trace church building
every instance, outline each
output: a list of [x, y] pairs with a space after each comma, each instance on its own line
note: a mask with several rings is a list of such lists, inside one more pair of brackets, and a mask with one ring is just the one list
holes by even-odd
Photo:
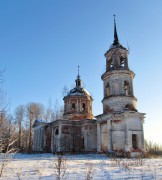
[[34, 134], [33, 147], [33, 151], [44, 152], [50, 152], [54, 153], [61, 152], [96, 152], [103, 153], [123, 151], [121, 152], [129, 152], [133, 155], [144, 151], [144, 134], [143, 130], [144, 116], [146, 114], [138, 112], [137, 107], [137, 100], [134, 95], [133, 86], [134, 72], [129, 69], [128, 56], [128, 50], [119, 43], [115, 18], [114, 16], [114, 39], [113, 43], [105, 54], [106, 62], [106, 71], [101, 77], [103, 84], [103, 98], [102, 102], [103, 106], [103, 113], [95, 117], [93, 116], [92, 107], [92, 98], [88, 91], [82, 87], [82, 81], [78, 71], [77, 79], [75, 80], [76, 84], [75, 88], [69, 91], [67, 95], [63, 98], [64, 102], [64, 113], [62, 119], [58, 119], [52, 122], [47, 122], [43, 120], [36, 120], [33, 125]]

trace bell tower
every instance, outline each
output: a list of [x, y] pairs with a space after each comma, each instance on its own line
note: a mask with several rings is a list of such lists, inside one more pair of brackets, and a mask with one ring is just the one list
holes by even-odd
[[108, 153], [114, 151], [115, 153], [122, 152], [130, 152], [132, 157], [140, 154], [144, 149], [144, 135], [143, 130], [144, 116], [145, 114], [137, 111], [137, 100], [134, 95], [133, 86], [133, 80], [135, 75], [133, 71], [130, 70], [128, 60], [128, 50], [120, 44], [118, 37], [117, 31], [116, 20], [114, 15], [114, 40], [112, 44], [105, 54], [106, 62], [106, 68], [105, 72], [101, 77], [103, 84], [103, 98], [102, 102], [103, 106], [103, 114], [96, 116], [97, 122], [97, 146], [98, 152], [104, 152]]
[[128, 62], [128, 50], [119, 43], [116, 24], [115, 14], [114, 16], [114, 39], [113, 43], [105, 54], [106, 60], [106, 71], [101, 77], [103, 81], [104, 85], [104, 97], [102, 101], [103, 105], [103, 113], [106, 113], [114, 111], [120, 111], [120, 112], [125, 110], [128, 109], [135, 111], [136, 111], [136, 98], [134, 97], [133, 86], [133, 79], [135, 75], [134, 72], [129, 69]]

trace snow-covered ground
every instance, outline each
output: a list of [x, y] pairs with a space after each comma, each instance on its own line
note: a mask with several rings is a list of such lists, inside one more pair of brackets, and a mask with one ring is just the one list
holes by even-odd
[[[70, 180], [81, 180], [86, 179], [86, 177], [89, 173], [89, 177], [93, 177], [93, 179], [100, 180], [109, 179], [107, 180], [119, 179], [117, 180], [131, 179], [138, 180], [145, 179], [149, 180], [150, 179], [162, 180], [162, 158], [154, 159], [110, 159], [104, 155], [90, 154], [84, 155], [67, 155], [62, 157], [66, 159], [65, 165], [66, 163], [66, 173], [64, 178]], [[0, 179], [15, 179], [13, 180], [20, 179], [24, 180], [27, 179], [37, 179], [48, 180], [55, 179], [56, 173], [57, 155], [49, 154], [16, 154], [12, 160], [5, 168], [2, 176]]]

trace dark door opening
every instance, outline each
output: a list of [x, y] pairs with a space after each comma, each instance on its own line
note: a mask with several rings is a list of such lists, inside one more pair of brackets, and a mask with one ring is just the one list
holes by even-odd
[[136, 134], [132, 134], [132, 146], [135, 150], [137, 147], [137, 135]]

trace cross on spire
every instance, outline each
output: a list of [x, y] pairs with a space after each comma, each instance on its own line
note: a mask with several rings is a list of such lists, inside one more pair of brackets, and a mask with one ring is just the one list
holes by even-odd
[[76, 81], [75, 79], [76, 83], [76, 87], [79, 88], [81, 88], [81, 84], [82, 80], [80, 78], [79, 69], [80, 71], [80, 66], [78, 66], [78, 73]]
[[78, 73], [77, 78], [80, 79], [79, 70], [80, 70], [80, 66], [78, 66]]
[[116, 23], [116, 15], [114, 13], [113, 17], [114, 15], [114, 23]]

